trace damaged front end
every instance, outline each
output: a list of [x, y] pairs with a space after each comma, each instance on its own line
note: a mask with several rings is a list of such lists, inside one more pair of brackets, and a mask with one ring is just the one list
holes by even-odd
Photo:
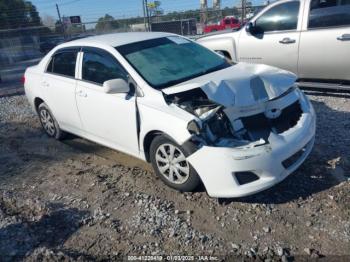
[[[168, 104], [174, 104], [193, 115], [197, 118], [188, 123], [188, 131], [193, 134], [192, 141], [200, 146], [233, 147], [244, 147], [248, 145], [252, 147], [267, 144], [271, 132], [278, 134], [282, 133], [295, 126], [302, 115], [302, 109], [298, 99], [295, 87], [292, 86], [279, 96], [268, 100], [266, 95], [264, 101], [259, 101], [255, 100], [255, 104], [240, 106], [235, 107], [235, 96], [224, 91], [220, 95], [217, 91], [213, 96], [213, 92], [207, 91], [212, 82], [200, 88], [196, 88], [173, 94], [164, 95]], [[294, 92], [296, 95], [291, 95], [287, 102], [278, 100]], [[228, 88], [226, 82], [217, 87], [223, 89]]]
[[284, 82], [284, 87], [274, 85], [258, 76], [254, 76], [247, 81], [239, 83], [232, 81], [208, 82], [196, 88], [193, 84], [176, 90], [165, 90], [164, 97], [168, 104], [173, 104], [192, 114], [196, 117], [188, 123], [188, 131], [193, 135], [183, 146], [191, 145], [191, 153], [188, 157], [189, 162], [200, 176], [210, 196], [217, 197], [237, 197], [249, 195], [268, 188], [281, 181], [300, 166], [309, 154], [313, 146], [315, 131], [315, 114], [311, 104], [304, 94], [294, 84], [294, 79]]
[[174, 104], [197, 117], [195, 119], [188, 123], [188, 131], [193, 135], [192, 140], [197, 144], [216, 146], [221, 144], [225, 141], [231, 140], [241, 144], [243, 141], [238, 132], [233, 129], [229, 119], [224, 111], [225, 107], [213, 101], [212, 102], [201, 88], [197, 88], [191, 90], [169, 95], [165, 95], [165, 98], [168, 104]]

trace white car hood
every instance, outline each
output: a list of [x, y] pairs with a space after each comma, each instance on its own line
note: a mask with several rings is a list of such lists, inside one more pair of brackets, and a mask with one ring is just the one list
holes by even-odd
[[200, 87], [206, 94], [210, 100], [226, 107], [245, 107], [250, 106], [273, 99], [281, 95], [294, 85], [296, 77], [293, 73], [266, 65], [242, 63], [238, 63], [228, 68], [199, 77], [172, 87], [161, 90], [167, 95], [179, 93]]

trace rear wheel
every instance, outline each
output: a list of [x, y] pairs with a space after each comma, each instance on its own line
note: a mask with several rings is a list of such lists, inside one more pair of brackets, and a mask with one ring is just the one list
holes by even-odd
[[56, 120], [48, 107], [45, 103], [41, 103], [38, 108], [38, 112], [40, 121], [43, 128], [46, 134], [50, 137], [60, 140], [64, 138], [66, 134], [65, 132], [61, 130]]
[[152, 142], [150, 150], [150, 158], [154, 169], [157, 174], [164, 182], [164, 183], [173, 188], [185, 192], [192, 191], [197, 188], [200, 183], [200, 179], [197, 173], [189, 163], [186, 158], [188, 154], [184, 149], [173, 141], [164, 136], [157, 136]]

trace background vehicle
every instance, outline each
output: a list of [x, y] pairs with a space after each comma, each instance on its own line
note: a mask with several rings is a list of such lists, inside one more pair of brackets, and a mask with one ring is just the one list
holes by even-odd
[[235, 29], [240, 27], [241, 25], [241, 24], [237, 18], [230, 16], [228, 16], [223, 19], [222, 19], [218, 22], [214, 24], [209, 24], [204, 27], [204, 33], [209, 33], [223, 30], [230, 29]]
[[272, 4], [264, 9], [248, 23], [245, 27], [238, 31], [225, 34], [209, 36], [198, 39], [199, 43], [215, 51], [220, 51], [235, 62], [261, 63], [271, 65], [291, 71], [298, 75], [300, 85], [307, 87], [318, 87], [342, 89], [350, 89], [350, 1], [316, 0], [283, 0]]
[[28, 68], [25, 74], [25, 90], [29, 101], [36, 112], [46, 133], [53, 138], [62, 139], [66, 131], [106, 146], [129, 154], [152, 163], [154, 170], [166, 184], [180, 191], [192, 191], [202, 181], [211, 197], [234, 197], [252, 194], [270, 187], [284, 179], [302, 164], [313, 147], [315, 131], [315, 115], [311, 104], [302, 92], [294, 86], [296, 75], [264, 65], [251, 65], [243, 63], [233, 65], [224, 58], [186, 38], [166, 33], [125, 33], [104, 35], [68, 42], [55, 48], [36, 66]]

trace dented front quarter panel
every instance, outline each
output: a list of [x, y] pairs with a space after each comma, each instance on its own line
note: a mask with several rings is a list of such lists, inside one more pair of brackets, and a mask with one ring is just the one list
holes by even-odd
[[[316, 126], [316, 120], [315, 113], [311, 104], [299, 90], [295, 90], [303, 111], [302, 115], [296, 126], [281, 134], [270, 133], [267, 144], [258, 146], [249, 145], [240, 148], [228, 147], [224, 147], [204, 146], [189, 157], [188, 160], [200, 176], [204, 184], [209, 195], [213, 197], [240, 197], [250, 195], [266, 189], [280, 182], [299, 167], [304, 161], [311, 151], [313, 146]], [[235, 176], [236, 172], [252, 172], [260, 178], [256, 181], [242, 185], [239, 184]], [[302, 151], [300, 158], [292, 165], [286, 168], [282, 165], [282, 162], [300, 151]], [[288, 100], [289, 98], [281, 98]]]
[[188, 122], [194, 119], [195, 117], [187, 112], [181, 109], [174, 105], [170, 105], [166, 104], [162, 95], [160, 92], [154, 92], [154, 94], [138, 98], [138, 109], [140, 116], [140, 135], [139, 133], [141, 155], [145, 158], [144, 150], [143, 146], [143, 142], [146, 136], [151, 132], [158, 132], [166, 135], [180, 144], [184, 143], [191, 138], [191, 134], [188, 132], [187, 127]]
[[205, 36], [198, 39], [195, 41], [198, 43], [209, 49], [217, 51], [224, 51], [228, 52], [232, 60], [233, 61], [238, 62], [237, 50], [236, 46], [238, 42], [239, 37], [241, 33], [240, 29], [239, 31], [238, 31], [222, 34], [205, 35]]

